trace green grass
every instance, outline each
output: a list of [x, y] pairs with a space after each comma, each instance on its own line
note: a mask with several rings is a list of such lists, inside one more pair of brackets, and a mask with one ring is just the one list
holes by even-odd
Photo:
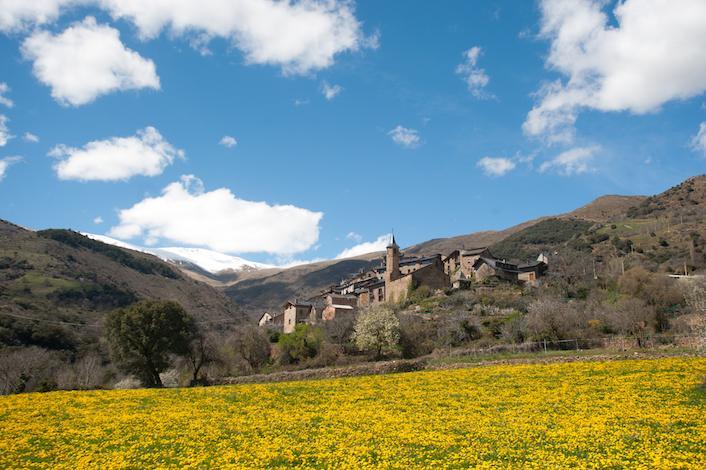
[[19, 295], [25, 292], [29, 289], [32, 295], [46, 296], [60, 289], [67, 289], [79, 287], [81, 283], [77, 281], [46, 276], [38, 273], [30, 272], [15, 280], [10, 286], [9, 292]]

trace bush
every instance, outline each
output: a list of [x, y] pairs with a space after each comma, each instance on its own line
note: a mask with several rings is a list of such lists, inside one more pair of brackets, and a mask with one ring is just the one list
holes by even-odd
[[620, 300], [614, 309], [609, 314], [609, 320], [617, 331], [623, 334], [636, 338], [639, 347], [643, 347], [648, 336], [655, 330], [656, 318], [654, 307], [646, 304], [643, 300], [636, 298], [626, 298]]
[[280, 335], [278, 343], [279, 362], [284, 365], [289, 364], [296, 364], [317, 356], [324, 340], [324, 334], [321, 329], [307, 324], [297, 324], [293, 333]]
[[536, 340], [546, 340], [553, 341], [576, 338], [578, 334], [577, 330], [581, 324], [579, 312], [574, 304], [551, 298], [540, 298], [530, 304], [526, 318], [527, 326], [527, 330], [531, 337]]
[[411, 305], [414, 304], [418, 304], [427, 298], [431, 297], [432, 293], [431, 289], [427, 285], [424, 285], [411, 289], [407, 297], [407, 304]]
[[402, 357], [408, 359], [430, 354], [435, 349], [436, 345], [435, 341], [437, 333], [435, 322], [413, 315], [399, 315], [400, 329], [400, 335], [399, 344]]
[[524, 343], [528, 338], [529, 334], [527, 324], [527, 320], [524, 315], [519, 312], [515, 312], [505, 320], [501, 328], [501, 337], [505, 342], [512, 343]]
[[436, 321], [438, 322], [437, 337], [438, 345], [446, 347], [457, 347], [471, 341], [479, 339], [481, 335], [480, 325], [477, 318], [473, 317], [465, 312], [457, 312], [439, 317]]

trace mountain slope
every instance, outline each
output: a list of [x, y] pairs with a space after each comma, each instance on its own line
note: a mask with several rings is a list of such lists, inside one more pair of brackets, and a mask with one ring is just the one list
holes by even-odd
[[152, 248], [140, 247], [117, 240], [107, 236], [88, 233], [82, 233], [87, 237], [108, 244], [153, 255], [165, 261], [170, 262], [186, 269], [205, 272], [214, 275], [225, 275], [235, 272], [274, 268], [274, 266], [250, 261], [239, 257], [201, 248], [179, 247], [168, 247]]
[[225, 287], [226, 294], [235, 300], [240, 306], [254, 318], [266, 310], [271, 311], [279, 310], [284, 302], [294, 297], [306, 299], [318, 295], [321, 291], [362, 270], [367, 270], [379, 265], [381, 260], [379, 256], [370, 255], [351, 259], [326, 261], [312, 264], [298, 266], [284, 270], [276, 271], [264, 277], [259, 277], [260, 273], [255, 273], [253, 277], [241, 280]]
[[144, 298], [177, 300], [199, 321], [225, 320], [242, 321], [244, 317], [240, 310], [220, 291], [185, 276], [177, 269], [153, 256], [98, 242], [71, 231], [63, 230], [29, 231], [0, 219], [0, 312], [5, 313], [3, 322], [10, 318], [32, 318], [45, 321], [97, 324], [106, 312]]

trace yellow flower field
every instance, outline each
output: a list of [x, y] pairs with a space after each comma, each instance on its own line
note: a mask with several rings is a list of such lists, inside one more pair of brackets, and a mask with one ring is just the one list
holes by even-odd
[[706, 374], [706, 359], [682, 358], [674, 359], [498, 366], [306, 382], [185, 389], [123, 391], [61, 392], [0, 397], [0, 468], [219, 467], [320, 467], [343, 468], [390, 467], [394, 468], [537, 467], [579, 467], [706, 468], [706, 393], [696, 388]]

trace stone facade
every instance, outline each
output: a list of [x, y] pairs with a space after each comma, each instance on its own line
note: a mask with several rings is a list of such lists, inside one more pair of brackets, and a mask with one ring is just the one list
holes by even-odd
[[283, 308], [282, 323], [282, 331], [286, 334], [294, 332], [296, 325], [302, 323], [314, 323], [316, 320], [316, 310], [311, 303], [295, 300], [286, 303]]
[[356, 313], [359, 299], [353, 295], [344, 295], [332, 293], [325, 298], [325, 305], [322, 311], [322, 321], [329, 321], [344, 315], [352, 315]]
[[[433, 290], [446, 288], [450, 286], [450, 280], [444, 269], [444, 264], [440, 255], [431, 257], [414, 259], [406, 263], [400, 263], [400, 251], [393, 237], [392, 243], [387, 248], [386, 256], [385, 285], [385, 301], [389, 303], [399, 303], [405, 301], [410, 291], [421, 286], [426, 286]], [[401, 264], [406, 268], [401, 271]]]

